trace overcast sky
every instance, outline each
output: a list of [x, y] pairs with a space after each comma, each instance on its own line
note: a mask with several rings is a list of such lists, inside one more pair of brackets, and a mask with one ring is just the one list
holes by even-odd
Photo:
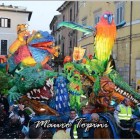
[[52, 20], [54, 16], [54, 15], [61, 14], [55, 10], [59, 9], [57, 8], [60, 7], [63, 3], [65, 1], [0, 1], [0, 4], [4, 3], [5, 5], [22, 6], [27, 7], [28, 12], [29, 11], [33, 11], [31, 19], [29, 23], [29, 29], [30, 31], [35, 30], [40, 30], [49, 31], [50, 33], [49, 25]]

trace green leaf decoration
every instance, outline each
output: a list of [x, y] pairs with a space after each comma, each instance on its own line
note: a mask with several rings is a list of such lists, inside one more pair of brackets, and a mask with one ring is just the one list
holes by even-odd
[[93, 88], [93, 90], [96, 96], [97, 96], [100, 89], [100, 77], [98, 76], [96, 76], [96, 78]]

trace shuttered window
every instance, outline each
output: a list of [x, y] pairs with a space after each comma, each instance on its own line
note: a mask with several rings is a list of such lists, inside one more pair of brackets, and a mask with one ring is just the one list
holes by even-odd
[[7, 40], [1, 40], [1, 55], [7, 55]]
[[11, 26], [11, 19], [5, 18], [0, 18], [0, 27], [5, 28], [10, 28]]

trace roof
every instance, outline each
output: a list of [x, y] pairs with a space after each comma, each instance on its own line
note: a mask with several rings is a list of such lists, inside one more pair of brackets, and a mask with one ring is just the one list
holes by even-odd
[[61, 14], [57, 15], [55, 15], [52, 20], [50, 24], [50, 29], [52, 29], [52, 27], [55, 22], [60, 15], [61, 17]]
[[0, 11], [14, 12], [23, 13], [28, 13], [29, 14], [28, 17], [28, 21], [30, 21], [32, 15], [32, 11], [28, 11], [24, 8], [25, 9], [22, 9], [11, 7], [10, 8], [6, 6], [0, 5]]
[[64, 10], [68, 4], [70, 4], [71, 1], [66, 1], [56, 10], [60, 12]]

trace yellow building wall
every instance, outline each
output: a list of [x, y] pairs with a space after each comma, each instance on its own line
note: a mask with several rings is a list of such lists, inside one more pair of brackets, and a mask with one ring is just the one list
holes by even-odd
[[[106, 11], [110, 11], [112, 12], [114, 11], [114, 7], [112, 5], [115, 3], [113, 2], [108, 2], [110, 3], [104, 2], [99, 2], [91, 1], [87, 1], [83, 4], [82, 5], [81, 7], [80, 5], [78, 16], [78, 23], [82, 24], [82, 19], [85, 17], [87, 17], [87, 26], [90, 26], [95, 27], [94, 20], [94, 15], [95, 11], [100, 9], [101, 13], [101, 14]], [[94, 42], [94, 38], [93, 36], [81, 38], [83, 33], [79, 32], [78, 33], [78, 45], [84, 46], [84, 49], [86, 46], [87, 52], [86, 50], [86, 55], [94, 54], [94, 50], [93, 45], [92, 43]], [[79, 3], [81, 3], [80, 1]]]
[[[117, 31], [117, 38], [128, 37], [122, 41], [117, 42], [114, 47], [113, 53], [117, 55], [116, 61], [118, 68], [118, 69], [126, 67], [125, 66], [125, 64], [128, 64], [129, 67], [130, 62], [129, 64], [130, 57], [130, 23], [130, 2], [125, 2], [125, 15], [124, 13], [125, 20], [128, 25], [129, 22], [129, 25], [118, 30]], [[131, 59], [131, 83], [134, 82], [134, 86], [133, 84], [134, 87], [136, 83], [136, 59], [140, 58], [140, 46], [139, 48], [140, 42], [140, 15], [138, 11], [139, 11], [140, 7], [140, 2], [136, 1], [133, 1], [132, 21], [132, 36]]]
[[[116, 41], [115, 45], [114, 43], [113, 54], [117, 67], [117, 69], [120, 70], [122, 69], [122, 71], [121, 75], [125, 77], [127, 82], [129, 81], [129, 71], [130, 47], [130, 37], [129, 39], [130, 33], [130, 8], [131, 2], [129, 1], [124, 1], [124, 18], [126, 22], [126, 25], [120, 29], [117, 30], [117, 40], [119, 39], [120, 41]], [[132, 45], [131, 68], [131, 82], [133, 81], [135, 85], [136, 81], [136, 59], [140, 58], [140, 12], [140, 1], [133, 1], [132, 21]], [[105, 11], [110, 11], [115, 14], [116, 6], [116, 2], [115, 1], [103, 2], [87, 1], [79, 8], [78, 19], [78, 23], [82, 24], [82, 19], [85, 17], [87, 17], [87, 25], [89, 25], [93, 27], [95, 27], [94, 22], [94, 15], [95, 11], [100, 9], [101, 13], [102, 13]], [[94, 53], [93, 43], [94, 39], [92, 36], [84, 38], [80, 38], [82, 37], [82, 33], [80, 32], [78, 32], [78, 45], [84, 46], [87, 50], [86, 54], [88, 55]]]

